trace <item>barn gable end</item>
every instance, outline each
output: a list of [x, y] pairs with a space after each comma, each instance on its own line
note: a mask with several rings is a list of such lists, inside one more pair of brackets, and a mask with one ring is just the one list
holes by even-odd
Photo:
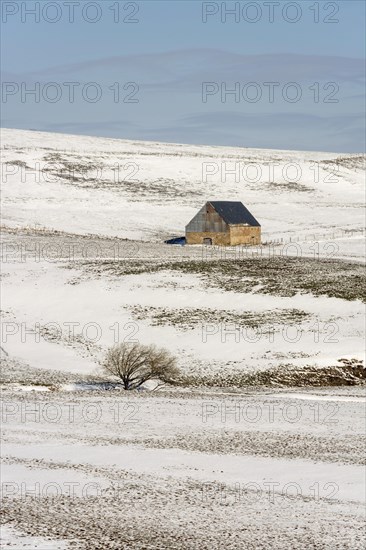
[[186, 227], [186, 231], [193, 232], [215, 232], [220, 233], [228, 231], [228, 224], [224, 221], [223, 217], [219, 214], [210, 202], [207, 202], [199, 211], [193, 219], [189, 223]]

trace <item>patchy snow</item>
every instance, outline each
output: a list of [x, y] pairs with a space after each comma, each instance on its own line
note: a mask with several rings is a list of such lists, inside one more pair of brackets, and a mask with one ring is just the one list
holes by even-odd
[[69, 547], [69, 543], [65, 541], [54, 541], [40, 537], [26, 535], [20, 532], [20, 531], [9, 525], [2, 525], [0, 529], [0, 537], [1, 547], [11, 550], [67, 550]]
[[[321, 296], [301, 295], [286, 297], [247, 293], [221, 292], [215, 289], [203, 290], [196, 275], [154, 274], [129, 275], [111, 280], [97, 279], [82, 280], [76, 286], [68, 283], [78, 273], [75, 269], [70, 271], [57, 265], [27, 262], [14, 264], [10, 263], [3, 265], [3, 273], [11, 275], [3, 280], [3, 311], [11, 311], [18, 321], [14, 324], [11, 317], [2, 317], [8, 324], [2, 344], [8, 353], [38, 368], [85, 373], [93, 373], [97, 369], [104, 350], [118, 341], [137, 341], [164, 346], [180, 357], [182, 365], [191, 363], [189, 357], [193, 356], [194, 360], [226, 362], [228, 358], [239, 363], [235, 368], [264, 368], [281, 363], [291, 353], [294, 366], [336, 364], [340, 356], [363, 357], [364, 307], [360, 301], [349, 301]], [[132, 316], [130, 307], [135, 305], [152, 307], [185, 308], [206, 308], [236, 312], [262, 312], [276, 310], [299, 309], [310, 317], [292, 327], [279, 323], [271, 341], [269, 335], [249, 328], [244, 331], [241, 325], [216, 324], [209, 321], [199, 324], [192, 330], [183, 331], [175, 326], [152, 326], [148, 318], [137, 320]], [[39, 327], [49, 326], [58, 336], [63, 332], [63, 337], [53, 340], [52, 336], [39, 334]], [[84, 338], [92, 347], [88, 350], [76, 340], [65, 338], [73, 332]]]
[[[310, 270], [313, 265], [305, 257], [351, 260], [355, 266], [363, 257], [363, 160], [359, 155], [343, 156], [329, 153], [278, 151], [139, 142], [14, 130], [2, 130], [2, 222], [7, 226], [2, 271], [2, 347], [13, 375], [3, 387], [2, 492], [6, 525], [2, 528], [2, 546], [16, 550], [117, 549], [166, 548], [192, 550], [211, 548], [325, 548], [363, 548], [361, 525], [364, 501], [364, 394], [361, 387], [292, 390], [243, 388], [236, 391], [179, 389], [150, 392], [101, 391], [97, 384], [82, 382], [96, 370], [107, 348], [118, 341], [152, 343], [172, 351], [184, 373], [223, 379], [230, 374], [285, 365], [298, 367], [337, 365], [340, 358], [364, 357], [364, 306], [359, 299], [347, 299], [297, 290], [292, 296], [265, 293], [260, 281], [250, 290], [223, 289], [208, 283], [197, 272], [148, 268], [158, 262], [206, 259], [222, 252], [212, 248], [163, 246], [163, 239], [183, 234], [185, 225], [206, 200], [242, 200], [262, 224], [264, 241], [276, 241], [276, 250], [285, 256], [302, 256]], [[111, 252], [77, 258], [95, 261], [90, 270], [66, 257], [36, 259], [37, 245], [79, 245], [80, 235], [89, 235], [91, 247], [116, 245], [111, 239], [97, 240], [102, 236], [115, 236], [142, 241], [125, 243], [115, 263], [122, 273], [99, 270], [103, 259], [111, 262]], [[256, 316], [264, 334], [243, 330], [249, 315]], [[142, 273], [125, 270], [135, 259], [145, 263]], [[231, 326], [214, 320], [227, 313], [235, 322]], [[34, 374], [22, 384], [17, 378], [17, 370]], [[239, 168], [239, 180], [223, 173], [234, 166]], [[51, 240], [49, 230], [64, 231]], [[290, 319], [283, 314], [293, 310], [299, 314]], [[260, 176], [256, 182], [252, 172], [259, 168]], [[116, 181], [116, 163], [122, 172]], [[121, 484], [121, 493], [109, 491]], [[21, 251], [25, 257], [13, 259]]]
[[284, 392], [280, 394], [270, 394], [270, 397], [277, 397], [295, 399], [315, 401], [322, 401], [343, 402], [366, 403], [366, 396], [351, 396], [323, 395], [308, 393], [304, 394], [296, 392], [288, 393]]
[[[99, 537], [115, 540], [122, 535], [113, 522], [120, 524], [121, 514], [134, 528], [134, 550], [145, 546], [136, 532], [135, 514], [145, 518], [141, 530], [150, 534], [150, 517], [157, 526], [166, 517], [168, 530], [185, 529], [194, 520], [196, 538], [201, 544], [184, 546], [196, 549], [201, 547], [213, 514], [217, 519], [225, 512], [225, 527], [236, 534], [236, 545], [253, 536], [246, 525], [238, 527], [237, 521], [252, 523], [252, 516], [258, 517], [261, 540], [269, 544], [265, 527], [273, 516], [280, 518], [276, 523], [277, 534], [293, 528], [293, 522], [307, 530], [314, 542], [326, 527], [330, 545], [339, 538], [340, 518], [347, 516], [347, 532], [342, 534], [343, 547], [356, 547], [349, 542], [358, 531], [364, 507], [363, 428], [362, 388], [337, 389], [337, 408], [321, 401], [315, 409], [312, 401], [298, 400], [299, 392], [272, 393], [251, 391], [233, 396], [207, 394], [143, 394], [119, 392], [87, 396], [86, 392], [72, 393], [28, 394], [26, 403], [10, 391], [3, 393], [4, 408], [2, 453], [4, 460], [3, 495], [6, 516], [25, 528], [33, 529], [34, 513], [40, 514], [44, 531], [57, 532], [61, 540], [90, 537], [89, 548], [109, 547]], [[161, 547], [175, 547], [166, 541], [166, 530], [160, 525], [158, 535]], [[225, 541], [225, 535], [214, 528], [216, 540]], [[332, 392], [318, 389], [319, 396], [331, 397]], [[240, 419], [236, 418], [235, 410], [241, 410]], [[337, 521], [336, 533], [330, 528]], [[31, 506], [33, 515], [29, 515], [27, 506]], [[75, 547], [84, 548], [80, 541]], [[279, 542], [275, 548], [284, 549]]]
[[[3, 223], [12, 226], [39, 226], [72, 232], [101, 234], [147, 240], [184, 234], [184, 227], [207, 199], [242, 200], [261, 223], [264, 239], [299, 239], [302, 247], [308, 248], [305, 239], [313, 239], [316, 234], [322, 246], [328, 241], [336, 243], [333, 250], [321, 251], [325, 254], [362, 255], [362, 234], [351, 232], [363, 230], [364, 217], [362, 208], [364, 177], [358, 154], [345, 163], [331, 163], [342, 155], [317, 152], [301, 152], [202, 146], [141, 142], [2, 129], [3, 185]], [[347, 230], [349, 237], [344, 244], [341, 239], [340, 230]], [[22, 162], [30, 168], [25, 168], [13, 162]], [[224, 173], [235, 168], [237, 174]], [[89, 169], [85, 173], [80, 166]], [[74, 175], [80, 181], [73, 181]], [[316, 251], [308, 251], [312, 256]]]
[[[31, 467], [21, 464], [5, 464], [2, 465], [1, 472], [2, 481], [1, 490], [1, 497], [14, 498], [26, 498], [27, 495], [36, 497], [47, 496], [53, 497], [68, 496], [72, 498], [91, 496], [96, 496], [109, 485], [105, 479], [95, 476], [91, 476], [75, 470], [58, 468], [56, 473], [53, 469]], [[11, 449], [13, 453], [15, 448]]]
[[[365, 495], [363, 486], [364, 470], [362, 466], [316, 463], [299, 460], [295, 461], [262, 457], [207, 454], [183, 451], [179, 449], [142, 449], [124, 446], [123, 450], [118, 446], [100, 446], [96, 448], [92, 446], [63, 443], [57, 450], [57, 460], [75, 465], [86, 461], [93, 466], [117, 467], [122, 470], [131, 471], [141, 474], [164, 477], [189, 477], [200, 481], [230, 484], [241, 484], [256, 483], [265, 487], [264, 483], [276, 482], [281, 489], [286, 485], [294, 481], [301, 487], [301, 495], [311, 496], [311, 488], [315, 481], [321, 484], [337, 482], [337, 490], [334, 496], [337, 500], [365, 502]], [[39, 444], [28, 449], [22, 445], [3, 445], [3, 454], [14, 454], [21, 458], [50, 460], [55, 458], [55, 449], [53, 445]], [[35, 483], [34, 479], [41, 479], [44, 485], [55, 481], [55, 475], [37, 477], [37, 472], [33, 471], [27, 475], [16, 473], [10, 479], [26, 480], [33, 487]], [[50, 487], [50, 493], [57, 494], [63, 481], [78, 483], [79, 478], [61, 472], [57, 474], [57, 488]], [[9, 482], [6, 468], [4, 482]], [[90, 478], [86, 481], [91, 484], [95, 480]], [[10, 466], [10, 477], [14, 471]]]
[[46, 392], [50, 390], [47, 386], [37, 385], [14, 385], [13, 388], [14, 391], [27, 392], [34, 392], [32, 391], [39, 392]]

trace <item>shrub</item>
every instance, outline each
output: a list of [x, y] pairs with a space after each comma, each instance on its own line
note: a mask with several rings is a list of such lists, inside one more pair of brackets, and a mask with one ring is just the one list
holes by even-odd
[[149, 380], [155, 380], [157, 383], [157, 387], [166, 383], [173, 383], [178, 376], [179, 372], [176, 366], [176, 360], [167, 350], [151, 345], [143, 345], [139, 343], [127, 344], [129, 343], [121, 343], [109, 349], [102, 365], [104, 373], [120, 378], [125, 390], [131, 390], [136, 389]]

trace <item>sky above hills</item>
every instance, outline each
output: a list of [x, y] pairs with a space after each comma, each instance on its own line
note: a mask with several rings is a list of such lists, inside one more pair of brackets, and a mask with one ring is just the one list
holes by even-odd
[[365, 118], [364, 76], [365, 3], [360, 1], [314, 2], [304, 0], [296, 2], [246, 2], [154, 1], [130, 2], [107, 0], [95, 2], [84, 1], [2, 2], [2, 126], [121, 138], [218, 145], [346, 152], [364, 151]]

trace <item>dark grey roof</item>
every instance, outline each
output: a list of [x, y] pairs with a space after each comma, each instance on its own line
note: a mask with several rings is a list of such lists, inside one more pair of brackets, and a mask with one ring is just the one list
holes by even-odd
[[237, 201], [208, 201], [213, 207], [216, 211], [223, 219], [227, 224], [247, 224], [251, 226], [260, 226], [259, 222], [258, 222], [245, 206], [241, 202]]

